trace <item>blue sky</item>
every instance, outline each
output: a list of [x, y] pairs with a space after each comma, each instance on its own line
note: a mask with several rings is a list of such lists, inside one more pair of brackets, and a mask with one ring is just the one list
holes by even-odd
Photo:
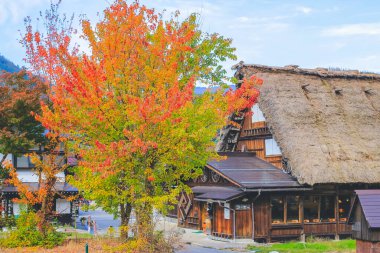
[[[207, 32], [216, 32], [233, 39], [233, 46], [237, 48], [238, 61], [277, 66], [293, 64], [308, 68], [321, 67], [337, 67], [380, 72], [380, 1], [320, 0], [316, 1], [276, 0], [237, 0], [231, 1], [221, 0], [141, 0], [141, 2], [160, 11], [164, 9], [168, 12], [179, 10], [184, 16], [194, 12], [200, 13], [202, 29]], [[19, 30], [23, 30], [23, 20], [25, 16], [37, 17], [40, 10], [46, 10], [51, 0], [0, 0], [0, 53], [17, 64], [23, 65], [24, 49], [17, 43], [20, 36]], [[61, 10], [66, 13], [85, 14], [92, 20], [97, 20], [96, 13], [101, 11], [113, 0], [63, 0]], [[235, 62], [229, 62], [224, 65], [229, 69]]]

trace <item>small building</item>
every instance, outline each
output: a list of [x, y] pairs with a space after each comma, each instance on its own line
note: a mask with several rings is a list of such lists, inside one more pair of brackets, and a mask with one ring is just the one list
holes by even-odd
[[240, 81], [237, 85], [254, 75], [265, 82], [260, 88], [260, 96], [257, 104], [252, 107], [253, 115], [244, 113], [231, 115], [230, 120], [234, 122], [221, 130], [217, 151], [227, 159], [208, 162], [201, 177], [187, 184], [193, 189], [193, 194], [182, 193], [177, 210], [179, 226], [200, 229], [209, 223], [209, 235], [226, 238], [250, 238], [256, 241], [268, 241], [305, 238], [305, 236], [321, 236], [335, 238], [351, 237], [352, 233], [351, 225], [346, 223], [356, 189], [380, 189], [380, 75], [355, 71], [346, 71], [323, 69], [304, 69], [294, 65], [282, 67], [242, 64], [235, 65], [235, 77]]
[[357, 239], [357, 253], [380, 253], [380, 190], [356, 190], [356, 196], [354, 200], [352, 208], [350, 212], [349, 219], [349, 223], [352, 224], [353, 237]]
[[[67, 170], [57, 174], [57, 181], [54, 187], [56, 192], [55, 201], [53, 208], [53, 211], [55, 211], [57, 220], [63, 223], [72, 223], [73, 217], [77, 215], [79, 211], [79, 204], [77, 200], [68, 201], [66, 198], [70, 196], [74, 196], [78, 194], [78, 189], [77, 189], [66, 182], [66, 176], [68, 172]], [[30, 157], [22, 155], [17, 156], [9, 154], [6, 160], [12, 163], [13, 166], [16, 170], [19, 180], [28, 187], [31, 191], [35, 191], [39, 189], [39, 180], [38, 176], [34, 171], [34, 166], [31, 161]], [[1, 214], [5, 216], [13, 215], [17, 217], [20, 213], [23, 207], [18, 203], [12, 200], [19, 198], [17, 188], [12, 185], [7, 184], [3, 184], [0, 190], [1, 196], [0, 206]], [[69, 164], [70, 167], [77, 165], [77, 159], [74, 157], [65, 157], [62, 150], [58, 156], [58, 157], [62, 157], [62, 162]], [[23, 153], [25, 154], [32, 153], [43, 154], [43, 147], [35, 147]], [[0, 158], [3, 156], [0, 153]]]

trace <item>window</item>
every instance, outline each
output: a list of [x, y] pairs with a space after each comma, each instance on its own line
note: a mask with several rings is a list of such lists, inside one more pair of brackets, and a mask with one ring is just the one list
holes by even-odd
[[250, 208], [250, 204], [236, 204], [235, 206], [235, 210], [249, 210]]
[[336, 221], [335, 214], [335, 196], [305, 196], [303, 206], [304, 204], [304, 221], [305, 223], [312, 222], [334, 222]]
[[338, 200], [339, 206], [339, 210], [338, 208], [339, 214], [339, 221], [346, 222], [348, 217], [347, 218], [350, 209], [351, 207], [351, 197], [347, 195], [345, 196], [339, 196]]
[[321, 203], [320, 204], [320, 217], [322, 222], [334, 222], [336, 221], [335, 216], [335, 196], [321, 196], [320, 199]]
[[276, 141], [272, 138], [270, 139], [265, 139], [265, 150], [266, 156], [273, 155], [281, 155], [281, 151]]
[[259, 104], [255, 104], [252, 108], [253, 115], [252, 116], [252, 123], [265, 121], [264, 115], [263, 114], [258, 105]]
[[319, 196], [305, 196], [303, 206], [304, 204], [304, 221], [305, 223], [312, 222], [319, 222], [319, 213], [318, 215], [319, 209]]
[[230, 203], [225, 203], [224, 206], [225, 207], [224, 210], [224, 219], [230, 219]]
[[299, 196], [287, 196], [287, 223], [299, 223]]
[[20, 168], [29, 168], [33, 167], [33, 165], [30, 161], [30, 158], [26, 156], [21, 156], [23, 157], [17, 157], [17, 166], [15, 167]]
[[275, 196], [271, 198], [271, 204], [272, 222], [273, 224], [290, 223], [299, 223], [299, 209], [300, 197], [298, 196]]
[[284, 199], [281, 195], [280, 197], [272, 197], [271, 200], [271, 207], [272, 219], [272, 223], [275, 224], [283, 223], [285, 222], [284, 219]]

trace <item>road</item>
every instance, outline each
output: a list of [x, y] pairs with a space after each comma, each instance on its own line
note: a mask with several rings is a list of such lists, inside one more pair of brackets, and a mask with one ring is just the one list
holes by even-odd
[[231, 253], [234, 251], [224, 251], [216, 249], [208, 248], [192, 245], [187, 245], [182, 249], [175, 252], [178, 253]]
[[[90, 216], [92, 220], [95, 220], [97, 225], [97, 234], [106, 234], [109, 227], [112, 226], [117, 230], [120, 224], [120, 219], [113, 219], [113, 216], [100, 209], [96, 210], [91, 210], [87, 212], [83, 211], [79, 211], [79, 216], [77, 219], [77, 229], [83, 230], [87, 231], [87, 225], [82, 225], [80, 222], [80, 218], [83, 217], [87, 219]], [[231, 253], [234, 251], [221, 250], [199, 246], [192, 244], [187, 244], [181, 249], [176, 251], [176, 253]], [[93, 231], [91, 228], [91, 234]]]
[[[100, 209], [95, 209], [97, 210], [91, 210], [87, 212], [83, 211], [79, 211], [79, 216], [77, 219], [77, 228], [83, 230], [87, 230], [87, 225], [82, 225], [80, 222], [80, 218], [83, 217], [87, 219], [90, 216], [92, 220], [96, 222], [97, 226], [97, 230], [98, 234], [105, 234], [110, 226], [112, 226], [116, 229], [119, 227], [120, 223], [120, 219], [113, 219], [113, 216]], [[93, 233], [93, 230], [91, 230], [91, 233]]]

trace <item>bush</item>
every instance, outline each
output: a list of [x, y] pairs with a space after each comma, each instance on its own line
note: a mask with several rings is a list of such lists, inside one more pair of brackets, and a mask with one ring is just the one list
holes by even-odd
[[50, 226], [46, 235], [37, 230], [38, 216], [33, 212], [22, 212], [18, 219], [16, 219], [16, 229], [9, 232], [4, 238], [0, 239], [0, 247], [10, 248], [19, 247], [24, 247], [39, 246], [47, 248], [52, 248], [62, 244], [65, 238], [65, 235], [56, 231], [52, 226]]
[[9, 228], [16, 226], [16, 222], [14, 217], [13, 215], [11, 216], [0, 217], [0, 228], [8, 227]]

